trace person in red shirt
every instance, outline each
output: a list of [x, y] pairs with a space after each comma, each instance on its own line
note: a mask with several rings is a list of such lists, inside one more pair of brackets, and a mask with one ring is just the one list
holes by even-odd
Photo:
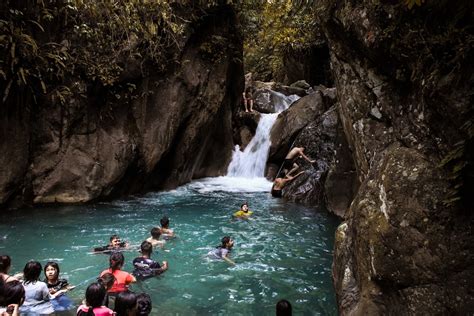
[[120, 252], [115, 252], [110, 255], [109, 261], [110, 263], [110, 268], [103, 271], [100, 275], [100, 277], [107, 273], [112, 273], [115, 278], [115, 281], [112, 287], [108, 291], [108, 293], [113, 295], [123, 291], [127, 291], [130, 283], [136, 282], [136, 278], [131, 274], [127, 272], [121, 270], [124, 264], [124, 255]]

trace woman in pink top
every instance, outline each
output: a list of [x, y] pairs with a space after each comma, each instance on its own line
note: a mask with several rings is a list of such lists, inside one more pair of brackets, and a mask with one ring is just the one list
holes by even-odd
[[111, 273], [115, 276], [115, 281], [111, 289], [108, 290], [109, 294], [116, 294], [127, 290], [130, 283], [136, 282], [135, 277], [131, 274], [127, 272], [121, 270], [124, 264], [124, 255], [120, 252], [115, 252], [110, 255], [109, 261], [110, 263], [110, 268], [103, 271], [100, 275], [100, 277], [107, 273]]
[[77, 316], [109, 316], [113, 315], [113, 311], [110, 309], [102, 305], [106, 294], [106, 289], [102, 284], [98, 283], [93, 283], [88, 286], [86, 293], [86, 305], [80, 305], [77, 311]]

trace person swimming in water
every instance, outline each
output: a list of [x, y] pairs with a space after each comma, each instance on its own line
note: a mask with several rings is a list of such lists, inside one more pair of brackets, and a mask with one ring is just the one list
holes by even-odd
[[291, 176], [287, 175], [283, 178], [279, 177], [274, 180], [274, 183], [271, 190], [271, 193], [273, 197], [281, 198], [282, 196], [282, 190], [288, 183], [292, 181], [303, 173], [304, 173], [304, 171], [300, 171], [299, 173], [294, 176]]
[[161, 229], [158, 227], [153, 227], [150, 232], [151, 236], [145, 240], [152, 244], [153, 247], [159, 246], [162, 247], [164, 246], [165, 242], [164, 240], [159, 240], [159, 239], [161, 235]]
[[247, 201], [241, 205], [240, 210], [234, 213], [233, 216], [237, 218], [244, 218], [248, 217], [253, 214], [253, 212], [249, 210]]
[[228, 256], [229, 255], [234, 244], [234, 242], [231, 238], [230, 236], [224, 236], [221, 241], [221, 245], [212, 250], [208, 253], [208, 256], [213, 259], [222, 259], [231, 264], [231, 265], [235, 265], [235, 262], [231, 260]]
[[94, 250], [95, 253], [100, 253], [109, 254], [115, 251], [119, 251], [125, 249], [127, 249], [129, 245], [126, 241], [121, 241], [118, 235], [115, 234], [110, 237], [108, 245], [100, 247], [95, 247]]
[[160, 231], [161, 229], [161, 235], [162, 235], [164, 239], [169, 239], [173, 237], [175, 237], [174, 231], [173, 230], [169, 228], [169, 218], [166, 216], [164, 216], [160, 221], [161, 226]]
[[159, 275], [168, 269], [168, 265], [167, 261], [163, 261], [161, 266], [159, 262], [155, 261], [150, 258], [153, 251], [153, 247], [151, 243], [147, 241], [143, 241], [141, 245], [141, 252], [142, 256], [138, 257], [133, 260], [134, 270], [132, 273], [137, 279], [142, 280]]

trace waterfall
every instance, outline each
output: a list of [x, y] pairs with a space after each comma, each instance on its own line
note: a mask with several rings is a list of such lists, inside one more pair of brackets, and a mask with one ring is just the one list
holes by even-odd
[[271, 143], [270, 138], [270, 132], [280, 112], [286, 110], [298, 97], [294, 95], [287, 97], [280, 93], [273, 91], [270, 92], [274, 95], [275, 108], [279, 113], [267, 114], [261, 114], [261, 118], [257, 127], [255, 135], [247, 146], [244, 151], [240, 151], [240, 146], [236, 145], [234, 149], [231, 162], [228, 168], [227, 176], [232, 177], [254, 178], [259, 177], [264, 177], [266, 164]]

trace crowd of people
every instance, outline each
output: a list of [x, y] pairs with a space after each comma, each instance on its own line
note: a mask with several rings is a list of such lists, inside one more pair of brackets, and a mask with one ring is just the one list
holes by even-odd
[[[102, 271], [96, 281], [87, 286], [84, 299], [76, 311], [76, 316], [135, 316], [150, 315], [152, 308], [151, 297], [146, 293], [135, 293], [129, 290], [130, 284], [160, 275], [168, 269], [167, 261], [159, 262], [151, 259], [154, 247], [163, 247], [165, 241], [175, 237], [174, 231], [169, 228], [169, 218], [163, 217], [160, 221], [161, 227], [153, 227], [150, 232], [151, 236], [142, 242], [140, 246], [141, 255], [133, 260], [133, 272], [129, 273], [122, 270], [125, 260], [122, 251], [131, 247], [128, 243], [120, 240], [119, 235], [112, 235], [107, 245], [100, 247], [95, 247], [93, 253], [98, 254], [102, 253], [109, 255], [109, 268]], [[58, 312], [76, 309], [74, 303], [66, 293], [76, 287], [60, 276], [60, 268], [57, 262], [51, 261], [47, 262], [43, 268], [40, 262], [32, 260], [26, 263], [22, 273], [10, 276], [11, 258], [7, 255], [0, 255], [0, 316], [39, 315], [48, 315]], [[230, 236], [223, 236], [220, 245], [208, 252], [208, 257], [212, 259], [223, 260], [234, 266], [234, 261], [229, 258], [234, 242]], [[291, 305], [287, 300], [282, 300], [277, 303], [276, 310], [276, 315], [291, 315]], [[247, 218], [252, 214], [246, 201], [233, 216], [237, 218]], [[44, 278], [40, 280], [43, 272]]]

